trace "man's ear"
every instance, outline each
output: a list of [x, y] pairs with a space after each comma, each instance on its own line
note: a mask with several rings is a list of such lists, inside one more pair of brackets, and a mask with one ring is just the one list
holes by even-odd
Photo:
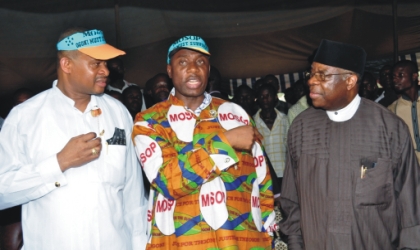
[[167, 71], [169, 78], [173, 79], [172, 78], [172, 68], [170, 64], [167, 64]]
[[72, 62], [70, 58], [63, 56], [65, 57], [60, 58], [59, 63], [59, 65], [62, 71], [66, 73], [71, 73]]
[[354, 88], [357, 84], [358, 78], [356, 74], [351, 74], [346, 80], [347, 91], [348, 90], [350, 90]]
[[412, 81], [414, 82], [418, 82], [418, 72], [414, 72], [412, 75]]

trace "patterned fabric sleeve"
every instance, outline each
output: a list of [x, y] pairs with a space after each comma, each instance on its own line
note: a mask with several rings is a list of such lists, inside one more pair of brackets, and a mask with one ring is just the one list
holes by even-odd
[[189, 194], [194, 191], [208, 179], [213, 172], [220, 175], [220, 170], [215, 167], [215, 163], [210, 154], [225, 155], [229, 160], [229, 166], [235, 164], [238, 160], [234, 150], [229, 144], [223, 133], [198, 134], [193, 137], [193, 141], [185, 146], [181, 147], [171, 142], [171, 138], [175, 137], [168, 128], [152, 119], [153, 113], [149, 113], [142, 116], [138, 116], [133, 131], [133, 139], [136, 146], [137, 155], [152, 186], [168, 199], [177, 199]]

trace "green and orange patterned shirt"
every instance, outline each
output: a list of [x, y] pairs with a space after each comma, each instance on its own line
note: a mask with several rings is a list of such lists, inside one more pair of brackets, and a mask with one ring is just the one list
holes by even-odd
[[275, 227], [274, 221], [272, 183], [266, 161], [264, 150], [260, 142], [254, 143], [252, 152], [238, 151], [232, 148], [224, 135], [225, 131], [244, 125], [254, 126], [252, 121], [245, 111], [237, 105], [217, 98], [211, 98], [198, 116], [186, 108], [181, 101], [171, 94], [168, 100], [157, 104], [136, 116], [133, 134], [133, 141], [136, 146], [137, 155], [152, 186], [149, 198], [148, 219], [149, 242], [146, 249], [271, 249], [271, 239], [270, 235]]

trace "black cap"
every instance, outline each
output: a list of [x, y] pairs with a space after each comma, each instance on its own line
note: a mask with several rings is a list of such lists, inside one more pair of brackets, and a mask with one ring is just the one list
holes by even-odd
[[344, 69], [352, 71], [361, 75], [363, 75], [365, 65], [366, 57], [366, 53], [364, 49], [358, 46], [354, 45], [337, 42], [323, 39], [319, 46], [316, 54], [313, 61], [327, 65]]

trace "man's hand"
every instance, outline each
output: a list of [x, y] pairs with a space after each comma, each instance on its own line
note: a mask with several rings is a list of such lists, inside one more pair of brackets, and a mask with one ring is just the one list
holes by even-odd
[[254, 140], [257, 140], [262, 141], [263, 139], [263, 137], [256, 127], [254, 127]]
[[101, 142], [101, 138], [95, 138], [97, 133], [91, 132], [90, 133], [84, 134], [71, 138], [61, 151], [57, 155], [57, 159], [60, 167], [63, 172], [70, 168], [78, 167], [91, 161], [99, 157], [102, 147]]
[[252, 126], [244, 125], [225, 132], [224, 133], [230, 144], [234, 149], [250, 151], [258, 135], [256, 134], [255, 133], [254, 129]]

